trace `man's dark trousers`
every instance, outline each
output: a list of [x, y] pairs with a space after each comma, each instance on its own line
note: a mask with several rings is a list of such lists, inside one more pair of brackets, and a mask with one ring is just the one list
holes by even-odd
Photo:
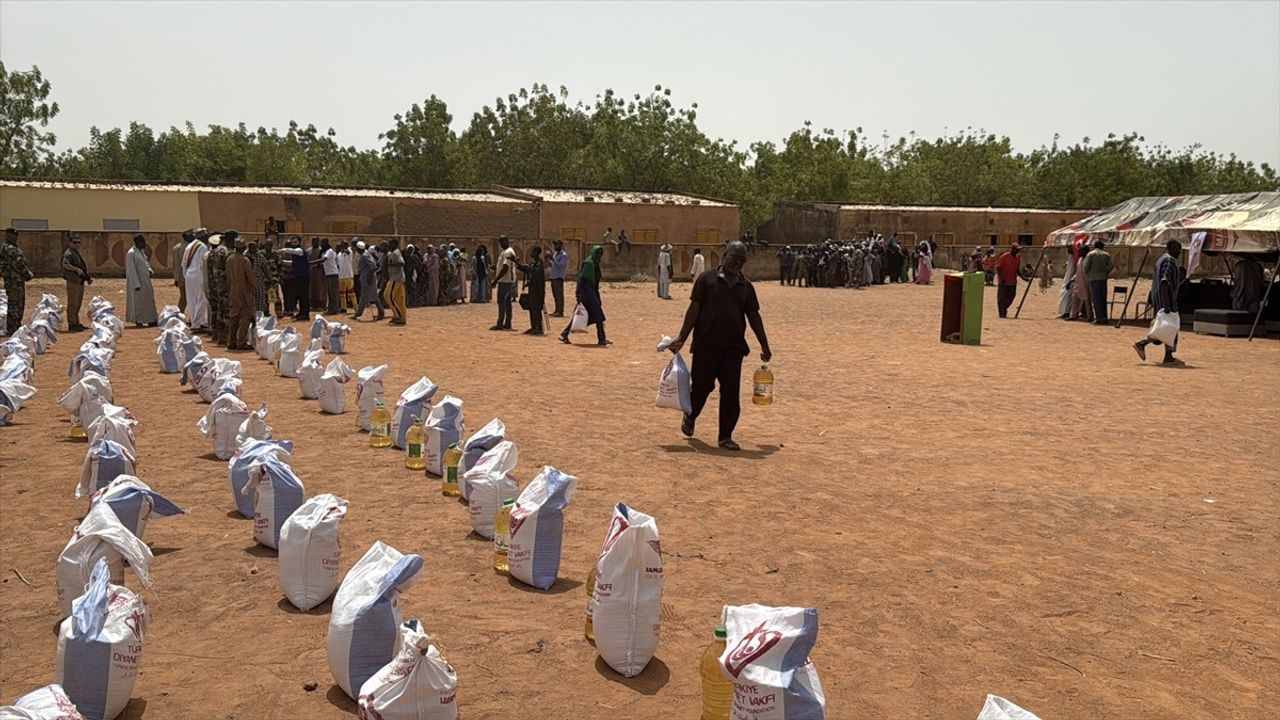
[[1015, 300], [1017, 292], [1017, 285], [1013, 285], [999, 284], [997, 292], [998, 308], [999, 316], [1003, 318], [1007, 316], [1007, 312]]
[[701, 412], [714, 386], [718, 381], [720, 389], [719, 410], [719, 441], [731, 439], [740, 415], [740, 402], [739, 395], [742, 364], [745, 356], [739, 349], [702, 349], [693, 354], [691, 381], [692, 418], [696, 419]]
[[552, 279], [550, 282], [555, 307], [554, 314], [558, 316], [563, 316], [565, 307], [564, 288], [565, 279]]

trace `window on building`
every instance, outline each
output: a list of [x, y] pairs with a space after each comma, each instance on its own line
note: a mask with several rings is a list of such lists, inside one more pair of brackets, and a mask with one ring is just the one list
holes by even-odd
[[955, 245], [955, 234], [947, 232], [948, 233], [934, 233], [932, 239], [939, 245]]
[[986, 237], [988, 241], [990, 246], [995, 246], [999, 243], [999, 238], [998, 234], [988, 234]]
[[1034, 236], [1030, 234], [1019, 234], [1017, 238], [1018, 243], [1023, 246], [1029, 246], [1033, 245], [1034, 241]]
[[10, 224], [15, 230], [48, 230], [48, 219], [33, 219], [13, 218]]
[[354, 235], [357, 231], [357, 225], [356, 221], [330, 221], [330, 233], [342, 235]]
[[138, 219], [103, 219], [102, 223], [104, 231], [136, 231], [140, 230], [140, 223]]
[[580, 228], [564, 227], [561, 232], [561, 239], [567, 242], [577, 241], [582, 242], [587, 240], [587, 228]]
[[900, 244], [904, 247], [914, 247], [918, 244], [916, 232], [901, 232], [899, 235]]
[[695, 235], [695, 244], [700, 245], [720, 245], [720, 231], [717, 229], [698, 229]]
[[658, 244], [658, 229], [635, 229], [631, 241], [637, 244]]
[[988, 225], [990, 226], [994, 225], [994, 218], [988, 218]]

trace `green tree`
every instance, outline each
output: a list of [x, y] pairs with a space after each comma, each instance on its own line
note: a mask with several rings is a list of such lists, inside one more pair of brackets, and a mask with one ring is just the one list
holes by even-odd
[[384, 143], [381, 155], [385, 181], [393, 186], [443, 188], [454, 185], [458, 139], [450, 127], [452, 120], [445, 103], [433, 94], [420, 105], [415, 103], [406, 113], [394, 115], [395, 126], [378, 136]]
[[51, 89], [51, 83], [45, 79], [37, 66], [26, 72], [10, 72], [0, 61], [0, 174], [28, 175], [41, 165], [52, 159], [56, 136], [44, 130], [59, 111], [59, 104], [47, 102]]

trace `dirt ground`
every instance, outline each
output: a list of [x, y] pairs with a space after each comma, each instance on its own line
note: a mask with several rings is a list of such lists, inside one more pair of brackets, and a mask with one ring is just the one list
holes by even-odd
[[[489, 544], [470, 534], [465, 508], [404, 467], [397, 451], [370, 449], [352, 414], [328, 417], [255, 355], [243, 353], [246, 401], [269, 403], [276, 437], [295, 441], [294, 466], [310, 494], [332, 492], [351, 501], [342, 529], [344, 573], [376, 539], [426, 558], [424, 575], [401, 600], [405, 618], [420, 617], [458, 671], [460, 708], [467, 719], [695, 718], [701, 700], [697, 663], [724, 603], [816, 606], [822, 627], [814, 654], [832, 718], [975, 718], [987, 692], [1005, 696], [1046, 719], [1262, 718], [1280, 704], [1280, 342], [1183, 335], [1183, 370], [1139, 363], [1129, 344], [1143, 332], [1051, 320], [1057, 297], [1033, 291], [1020, 320], [999, 320], [989, 290], [981, 348], [938, 343], [941, 286], [884, 286], [861, 291], [787, 288], [763, 282], [758, 288], [775, 355], [777, 403], [765, 409], [744, 404], [737, 455], [715, 449], [715, 395], [693, 441], [678, 433], [679, 414], [652, 406], [663, 358], [653, 351], [660, 334], [677, 332], [689, 285], [676, 286], [677, 301], [659, 301], [649, 286], [608, 285], [603, 291], [612, 348], [564, 347], [552, 339], [489, 331], [494, 305], [413, 309], [407, 328], [360, 322], [349, 339], [349, 365], [386, 363], [389, 398], [424, 374], [464, 401], [468, 434], [498, 415], [520, 448], [522, 482], [547, 463], [581, 478], [568, 511], [560, 581], [547, 593], [523, 587], [491, 572]], [[356, 711], [329, 674], [325, 641], [330, 604], [300, 614], [283, 599], [272, 552], [255, 545], [249, 520], [235, 519], [225, 468], [194, 426], [208, 407], [157, 368], [152, 329], [128, 328], [112, 373], [116, 398], [139, 418], [140, 478], [190, 511], [186, 516], [152, 520], [145, 533], [156, 555], [145, 653], [127, 718], [346, 718]], [[57, 407], [68, 360], [85, 335], [68, 335], [36, 368], [37, 396], [0, 435], [0, 701], [54, 680], [55, 559], [87, 506], [71, 498], [86, 446], [66, 438], [67, 420]], [[626, 680], [609, 670], [582, 636], [585, 578], [619, 500], [657, 517], [665, 556], [664, 624], [658, 653], [642, 675]], [[122, 282], [102, 280], [92, 288], [123, 307]]]

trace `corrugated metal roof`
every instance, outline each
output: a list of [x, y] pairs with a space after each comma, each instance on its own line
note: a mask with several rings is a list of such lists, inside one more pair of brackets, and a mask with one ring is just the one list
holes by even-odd
[[838, 205], [840, 210], [875, 211], [924, 212], [947, 212], [958, 213], [962, 212], [983, 213], [1032, 213], [1055, 214], [1088, 213], [1093, 211], [1086, 210], [1051, 209], [1037, 208], [980, 207], [964, 206], [927, 206], [905, 205], [851, 204], [841, 204], [831, 203]]
[[631, 190], [551, 188], [513, 187], [517, 192], [536, 196], [547, 202], [582, 202], [636, 204], [653, 204], [657, 205], [670, 204], [686, 206], [736, 207], [736, 204], [716, 199], [680, 193], [635, 191]]
[[134, 192], [194, 192], [238, 194], [391, 198], [480, 202], [525, 203], [530, 201], [482, 190], [404, 190], [400, 189], [310, 186], [166, 183], [5, 179], [0, 181], [0, 187], [14, 187], [52, 189], [102, 190]]

